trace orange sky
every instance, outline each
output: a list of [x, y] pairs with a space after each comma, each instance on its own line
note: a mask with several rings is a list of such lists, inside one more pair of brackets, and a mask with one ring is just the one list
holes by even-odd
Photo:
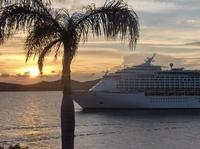
[[[115, 71], [127, 65], [136, 65], [142, 63], [147, 56], [151, 56], [153, 53], [157, 53], [156, 59], [155, 63], [163, 66], [167, 66], [171, 62], [175, 63], [175, 66], [180, 67], [184, 66], [184, 67], [192, 69], [199, 69], [200, 63], [199, 61], [200, 57], [200, 51], [198, 46], [192, 46], [163, 44], [150, 44], [138, 43], [136, 50], [130, 50], [126, 44], [122, 44], [118, 41], [92, 41], [86, 44], [81, 43], [77, 54], [74, 59], [72, 63], [72, 79], [84, 81], [100, 78], [106, 71]], [[55, 61], [51, 55], [46, 58], [43, 77], [36, 77], [39, 72], [37, 68], [37, 58], [34, 60], [30, 59], [26, 64], [25, 61], [25, 52], [23, 49], [23, 41], [20, 37], [19, 39], [15, 38], [15, 40], [10, 40], [4, 45], [0, 47], [1, 54], [0, 55], [0, 60], [1, 74], [0, 81], [6, 82], [10, 82], [28, 84], [37, 82], [43, 80], [55, 80], [59, 79], [62, 66], [61, 65], [61, 56]]]
[[[177, 0], [172, 1], [172, 0], [137, 0], [133, 1], [128, 1], [128, 4], [138, 13], [140, 24], [140, 38], [136, 50], [131, 51], [126, 44], [123, 44], [119, 41], [94, 40], [84, 44], [80, 44], [77, 55], [75, 57], [72, 64], [72, 78], [76, 80], [84, 81], [99, 78], [108, 70], [111, 71], [124, 67], [124, 65], [135, 65], [143, 62], [146, 56], [149, 56], [157, 52], [156, 63], [164, 66], [168, 66], [168, 63], [172, 62], [176, 63], [175, 66], [185, 67], [189, 69], [200, 69], [200, 45], [185, 45], [185, 43], [196, 42], [200, 41], [200, 9], [196, 7], [200, 5], [200, 0], [193, 0], [189, 2], [185, 0], [181, 1]], [[44, 80], [52, 80], [59, 79], [61, 70], [61, 60], [59, 57], [55, 62], [51, 56], [46, 58], [43, 77], [35, 77], [37, 74], [37, 59], [34, 61], [31, 60], [25, 64], [24, 37], [25, 36], [17, 35], [12, 39], [11, 39], [0, 46], [0, 82], [13, 82], [26, 84]], [[80, 8], [85, 4], [94, 3], [98, 5], [102, 5], [103, 1], [92, 0], [87, 2], [83, 0], [54, 0], [53, 7], [61, 7], [66, 6], [72, 11], [75, 9]]]

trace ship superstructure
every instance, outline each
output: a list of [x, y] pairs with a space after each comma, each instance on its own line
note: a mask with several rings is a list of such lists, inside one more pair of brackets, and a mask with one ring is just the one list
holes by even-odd
[[162, 70], [162, 67], [158, 65], [153, 65], [155, 54], [151, 57], [146, 59], [146, 60], [143, 64], [136, 66], [128, 67], [115, 72], [116, 73], [105, 74], [101, 80], [87, 92], [78, 92], [74, 94], [75, 101], [84, 108], [200, 108], [200, 70], [184, 70], [184, 68], [173, 68], [173, 64], [171, 62], [169, 70]]

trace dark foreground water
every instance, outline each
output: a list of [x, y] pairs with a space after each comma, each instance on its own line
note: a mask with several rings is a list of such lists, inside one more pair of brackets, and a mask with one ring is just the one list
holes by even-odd
[[[200, 110], [131, 110], [123, 111], [125, 110], [103, 111], [81, 111], [80, 107], [76, 105], [76, 127], [75, 148], [78, 149], [200, 149]], [[30, 149], [60, 149], [60, 119], [59, 117], [62, 92], [9, 92], [5, 93], [0, 92], [0, 145], [6, 145], [12, 143], [21, 143], [30, 147]]]

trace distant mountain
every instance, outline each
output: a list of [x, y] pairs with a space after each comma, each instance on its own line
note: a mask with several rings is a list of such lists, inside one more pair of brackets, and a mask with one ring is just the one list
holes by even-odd
[[[29, 85], [12, 84], [10, 83], [0, 83], [0, 91], [61, 91], [62, 89], [62, 85], [60, 80], [58, 80], [56, 81], [49, 82], [43, 81], [35, 84]], [[72, 89], [75, 90], [87, 90], [89, 89], [99, 81], [99, 80], [88, 81], [86, 82], [81, 82], [72, 80]]]
[[184, 44], [186, 45], [191, 45], [196, 46], [200, 46], [200, 40], [199, 42], [194, 42]]

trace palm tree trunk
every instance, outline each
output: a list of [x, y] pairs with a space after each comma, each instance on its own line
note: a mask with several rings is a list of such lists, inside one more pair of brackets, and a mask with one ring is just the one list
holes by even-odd
[[69, 50], [68, 50], [66, 45], [64, 45], [64, 49], [63, 66], [62, 78], [63, 86], [63, 97], [61, 107], [61, 121], [62, 145], [62, 149], [74, 149], [74, 138], [75, 122], [75, 118], [74, 105], [73, 100], [71, 94], [72, 94], [71, 83], [71, 72], [70, 68], [71, 62], [71, 58]]

